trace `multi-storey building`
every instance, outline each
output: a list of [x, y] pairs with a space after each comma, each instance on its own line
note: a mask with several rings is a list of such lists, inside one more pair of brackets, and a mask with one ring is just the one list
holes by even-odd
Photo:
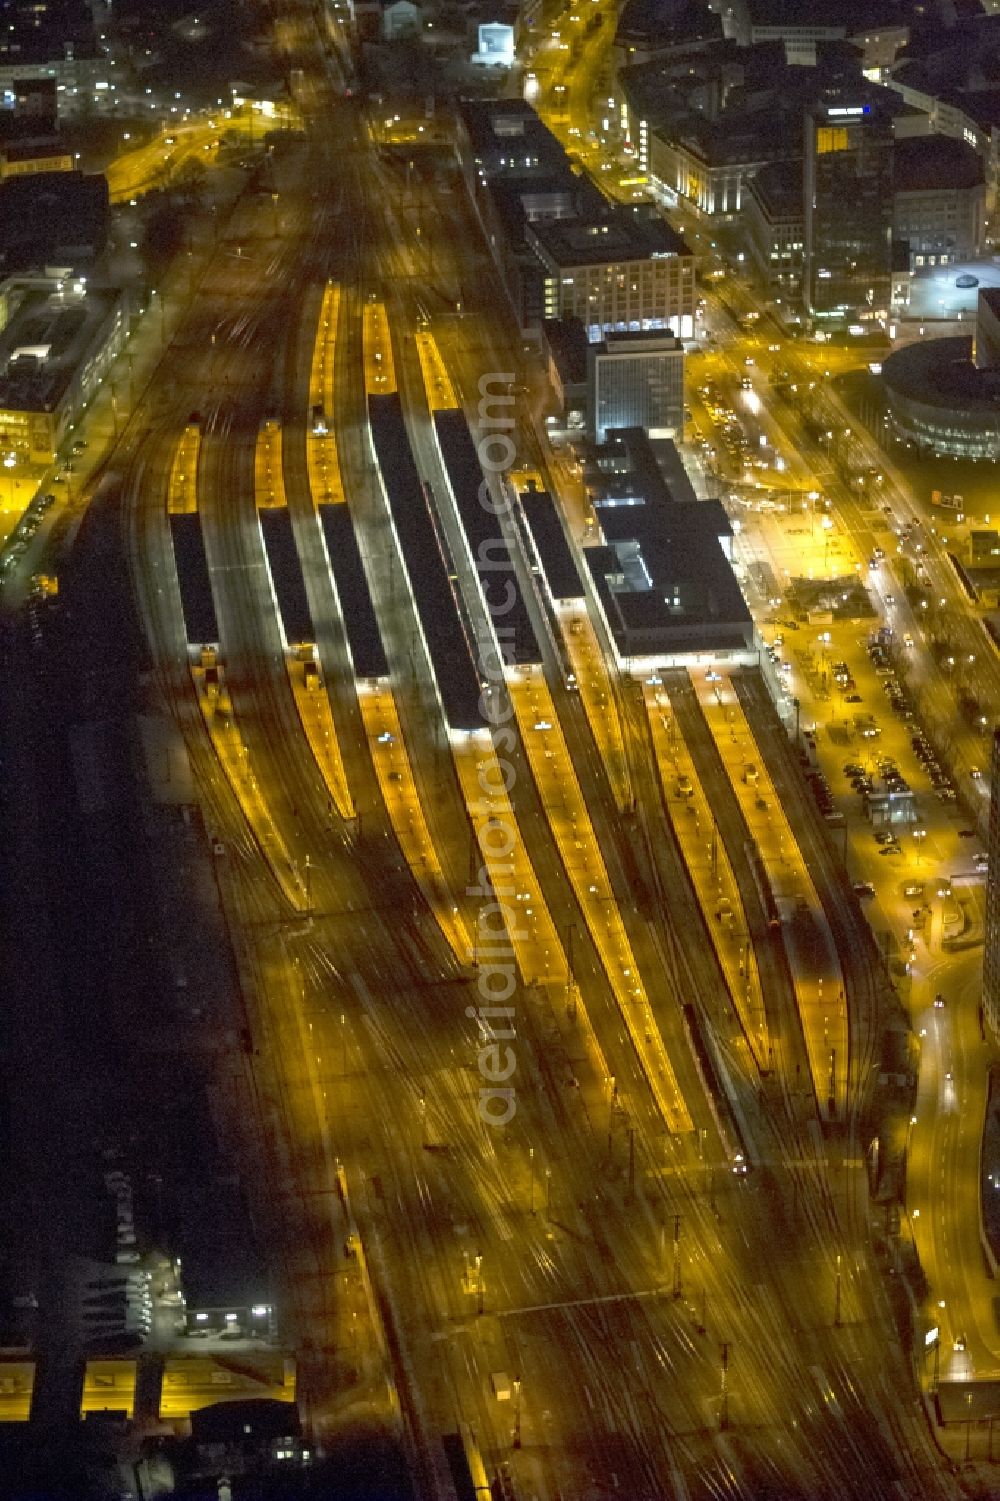
[[978, 152], [967, 142], [945, 136], [921, 136], [896, 141], [894, 152], [894, 188], [893, 237], [907, 243], [911, 270], [944, 265], [980, 256], [985, 249], [986, 211], [984, 164]]
[[606, 217], [528, 224], [525, 239], [542, 266], [544, 281], [544, 309], [546, 318], [579, 318], [593, 343], [608, 334], [663, 329], [685, 339], [693, 336], [695, 305], [694, 260], [685, 242], [660, 218], [610, 206]]
[[670, 335], [632, 333], [615, 335], [588, 347], [588, 398], [590, 436], [599, 443], [604, 442], [608, 429], [642, 427], [653, 439], [683, 437], [684, 387], [684, 351], [680, 340]]
[[762, 168], [749, 183], [745, 201], [745, 224], [748, 249], [759, 273], [771, 291], [790, 298], [798, 294], [801, 284], [804, 232], [803, 193], [803, 170], [801, 161], [771, 163]]
[[886, 322], [890, 306], [892, 263], [893, 167], [893, 130], [891, 113], [880, 105], [842, 96], [806, 112], [804, 138], [804, 245], [802, 291], [806, 316], [821, 320], [837, 319], [872, 324]]

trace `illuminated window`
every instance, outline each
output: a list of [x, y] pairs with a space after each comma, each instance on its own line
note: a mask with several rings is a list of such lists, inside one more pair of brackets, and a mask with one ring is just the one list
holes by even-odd
[[846, 126], [820, 126], [816, 132], [816, 148], [817, 154], [827, 154], [848, 149], [848, 132]]

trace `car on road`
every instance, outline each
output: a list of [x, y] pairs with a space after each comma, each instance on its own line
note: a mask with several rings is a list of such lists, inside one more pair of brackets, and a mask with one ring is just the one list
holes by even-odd
[[856, 693], [852, 693], [845, 696], [845, 703], [855, 704], [863, 702], [862, 696]]
[[974, 830], [967, 828], [958, 829], [958, 837], [960, 838], [967, 839], [976, 837]]
[[867, 881], [853, 882], [853, 892], [860, 898], [872, 898], [876, 895], [874, 885]]
[[989, 863], [988, 856], [985, 852], [978, 852], [973, 857], [973, 864], [975, 869], [980, 872], [987, 872]]
[[901, 854], [901, 848], [898, 842], [894, 842], [884, 845], [879, 851], [880, 856], [896, 855]]

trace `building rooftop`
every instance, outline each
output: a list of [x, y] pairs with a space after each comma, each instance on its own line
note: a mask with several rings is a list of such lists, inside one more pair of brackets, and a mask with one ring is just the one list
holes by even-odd
[[838, 0], [835, 6], [817, 6], [816, 0], [745, 0], [746, 8], [752, 25], [763, 27], [772, 26], [814, 28], [839, 31], [841, 35], [852, 35], [905, 21], [905, 8], [895, 0]]
[[588, 181], [568, 173], [537, 175], [529, 181], [525, 178], [494, 178], [490, 185], [490, 199], [503, 227], [508, 244], [515, 247], [525, 243], [525, 226], [537, 217], [550, 217], [557, 215], [567, 219], [595, 217], [604, 209], [606, 203]]
[[118, 293], [89, 291], [84, 295], [27, 289], [17, 294], [12, 316], [0, 332], [0, 409], [49, 412], [56, 409], [100, 325], [114, 309]]
[[838, 0], [836, 7], [817, 7], [814, 0], [744, 0], [751, 26], [761, 27], [799, 27], [818, 28], [841, 35], [846, 35], [849, 15], [853, 8], [849, 0]]
[[768, 163], [761, 167], [751, 180], [750, 191], [757, 200], [770, 220], [802, 220], [804, 213], [804, 169], [802, 160], [789, 160], [778, 162]]
[[732, 110], [714, 120], [690, 118], [676, 133], [678, 139], [708, 165], [753, 164], [776, 160], [801, 149], [801, 128], [798, 115], [791, 124], [787, 111], [776, 109], [750, 111]]
[[965, 141], [942, 135], [903, 137], [895, 142], [893, 151], [894, 187], [896, 192], [910, 192], [949, 188], [966, 189], [982, 185], [984, 181], [983, 161], [978, 152]]
[[0, 268], [7, 272], [48, 264], [74, 264], [91, 259], [103, 249], [107, 234], [109, 194], [106, 178], [101, 174], [83, 174], [76, 172], [46, 172], [25, 176], [15, 176], [0, 183]]
[[[639, 655], [749, 646], [753, 636], [752, 619], [723, 546], [733, 531], [721, 503], [678, 498], [657, 461], [656, 449], [642, 428], [611, 430], [607, 442], [592, 449], [585, 473], [604, 545], [583, 552], [621, 655]], [[691, 490], [684, 484], [679, 492], [687, 497]]]
[[989, 366], [980, 368], [972, 362], [973, 340], [972, 335], [921, 341], [902, 346], [882, 360], [882, 379], [890, 392], [927, 406], [950, 410], [960, 409], [967, 414], [990, 412], [1000, 413], [1000, 370]]
[[626, 0], [619, 16], [616, 38], [621, 44], [633, 39], [669, 51], [703, 45], [722, 39], [722, 18], [697, 0]]
[[506, 170], [516, 170], [519, 166], [525, 171], [535, 170], [559, 172], [565, 163], [565, 154], [560, 143], [531, 106], [522, 99], [494, 100], [477, 100], [465, 99], [459, 102], [458, 113], [467, 133], [474, 158], [489, 171], [501, 166]]
[[572, 318], [563, 320], [554, 319], [544, 320], [543, 331], [549, 351], [564, 386], [582, 386], [587, 380], [588, 341], [586, 329], [580, 319]]
[[46, 62], [72, 55], [92, 55], [94, 50], [94, 27], [90, 8], [81, 0], [45, 0], [44, 4], [6, 4], [2, 7], [3, 25], [0, 31], [0, 67]]
[[580, 219], [539, 222], [529, 226], [529, 241], [535, 242], [547, 258], [562, 267], [603, 264], [607, 262], [688, 256], [690, 252], [683, 238], [662, 219], [637, 214], [625, 209], [615, 208], [604, 219]]

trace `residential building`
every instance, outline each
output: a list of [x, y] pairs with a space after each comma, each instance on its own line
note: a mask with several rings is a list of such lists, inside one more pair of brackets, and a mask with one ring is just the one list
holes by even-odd
[[879, 104], [843, 95], [806, 113], [804, 138], [804, 238], [802, 287], [805, 315], [816, 320], [871, 324], [884, 323], [888, 317], [891, 293], [893, 190], [893, 130], [891, 113]]

